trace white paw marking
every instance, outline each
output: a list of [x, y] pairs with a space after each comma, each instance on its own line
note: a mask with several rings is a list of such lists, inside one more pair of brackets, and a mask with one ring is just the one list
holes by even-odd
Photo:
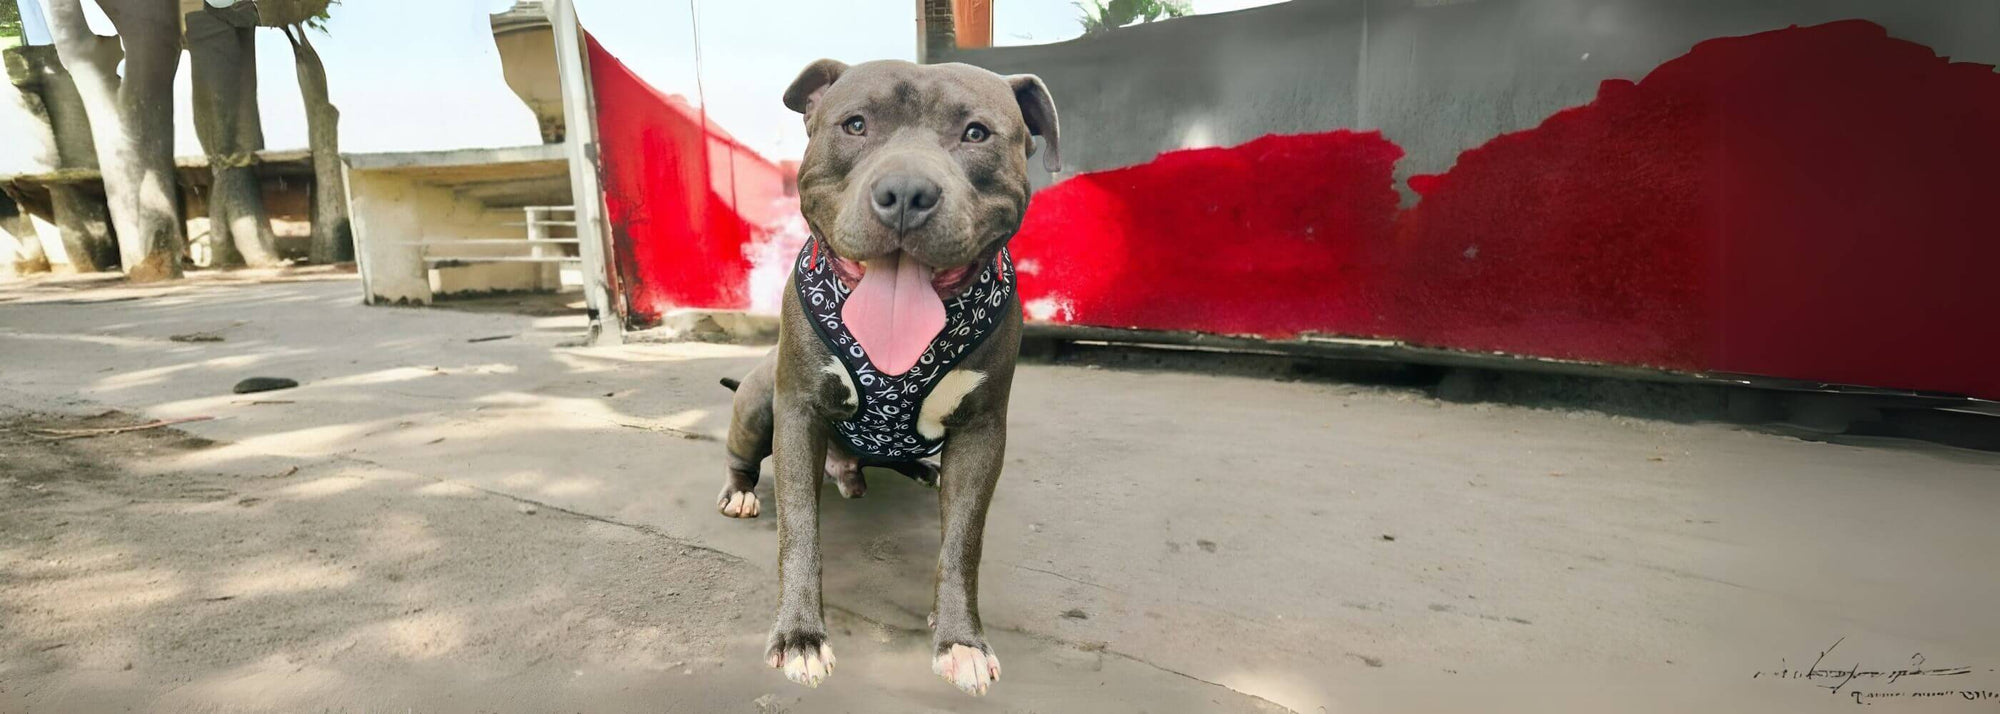
[[753, 492], [735, 492], [720, 504], [720, 511], [723, 515], [735, 518], [756, 518], [760, 512], [760, 503], [758, 498]]
[[976, 648], [953, 644], [949, 650], [934, 657], [933, 672], [968, 694], [983, 696], [1002, 673], [997, 655], [990, 655]]
[[829, 358], [829, 363], [822, 368], [823, 372], [835, 377], [845, 389], [844, 405], [850, 408], [858, 408], [858, 393], [850, 375], [838, 358]]
[[[822, 644], [816, 652], [791, 652], [789, 657], [781, 665], [787, 678], [794, 682], [815, 688], [832, 673], [836, 661], [829, 644]], [[771, 663], [775, 668], [780, 666], [775, 660], [784, 655], [774, 655]]]
[[954, 370], [942, 377], [925, 400], [919, 415], [917, 427], [919, 434], [932, 441], [942, 438], [946, 431], [943, 420], [949, 417], [959, 407], [965, 396], [983, 383], [986, 374], [973, 370]]

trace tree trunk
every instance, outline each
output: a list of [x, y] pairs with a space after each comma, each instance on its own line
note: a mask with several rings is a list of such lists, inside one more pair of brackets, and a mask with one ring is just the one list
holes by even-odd
[[23, 214], [0, 218], [0, 231], [8, 234], [15, 242], [16, 248], [13, 255], [8, 256], [8, 264], [5, 270], [0, 270], [0, 274], [24, 275], [50, 272], [51, 265], [29, 217]]
[[339, 110], [331, 103], [323, 63], [308, 39], [306, 27], [292, 25], [282, 29], [292, 44], [301, 92], [304, 101], [315, 180], [311, 261], [318, 265], [352, 260], [353, 250], [343, 170], [340, 163], [338, 140]]
[[132, 197], [136, 237], [120, 236], [121, 254], [129, 279], [140, 282], [180, 278], [185, 247], [178, 197], [178, 176], [173, 159], [174, 137], [174, 77], [178, 70], [181, 43], [177, 0], [105, 0], [99, 4], [118, 31], [125, 50], [125, 70], [118, 97], [119, 119], [127, 130], [127, 150], [131, 157], [126, 171], [137, 191]]
[[20, 203], [17, 195], [10, 188], [0, 195], [0, 232], [13, 239], [16, 245], [13, 255], [6, 256], [7, 264], [0, 274], [10, 273], [18, 275], [49, 272], [50, 264], [26, 207]]
[[246, 4], [224, 9], [209, 7], [186, 15], [186, 37], [191, 58], [195, 129], [209, 161], [212, 178], [208, 200], [211, 247], [217, 266], [246, 262], [253, 267], [273, 267], [281, 263], [254, 169], [256, 151], [262, 148], [261, 122], [257, 107], [257, 80], [255, 58], [256, 9]]
[[105, 187], [107, 206], [118, 242], [122, 266], [129, 279], [142, 282], [180, 277], [184, 245], [177, 204], [178, 189], [173, 162], [173, 76], [177, 72], [180, 43], [175, 0], [105, 0], [100, 4], [119, 31], [125, 62], [124, 79], [115, 74], [116, 54], [104, 50], [105, 40], [90, 32], [78, 0], [50, 0], [49, 24], [60, 56], [75, 83], [89, 119]]
[[[41, 112], [48, 119], [57, 150], [57, 164], [63, 168], [97, 168], [98, 164], [87, 115], [77, 87], [53, 46], [23, 46], [11, 50], [10, 54], [18, 55], [27, 66], [26, 81], [16, 85], [25, 94], [30, 93], [39, 101]], [[105, 61], [114, 66], [123, 55], [112, 38], [98, 38], [102, 46], [99, 51], [110, 55]]]
[[[127, 176], [125, 155], [118, 148], [125, 143], [126, 132], [118, 116], [117, 99], [120, 79], [114, 71], [124, 55], [117, 38], [99, 36], [90, 31], [78, 0], [50, 0], [47, 18], [59, 57], [70, 78], [90, 130], [95, 164], [102, 174], [106, 200], [106, 212], [115, 233], [127, 233], [121, 223], [133, 217], [135, 203], [126, 200], [136, 194], [136, 188]], [[56, 197], [54, 210], [60, 227], [65, 223], [61, 199]], [[64, 232], [66, 250], [71, 247], [68, 230]], [[99, 251], [83, 250], [83, 256], [101, 255]], [[108, 263], [90, 266], [97, 269], [109, 268]], [[78, 254], [72, 254], [72, 261], [80, 259]], [[79, 264], [77, 270], [84, 273], [84, 267]], [[137, 228], [129, 230], [136, 236]]]
[[80, 273], [113, 270], [119, 265], [118, 247], [113, 237], [105, 199], [74, 184], [50, 184], [51, 210], [72, 269]]
[[[11, 50], [28, 64], [28, 80], [17, 87], [36, 104], [49, 123], [55, 139], [59, 167], [98, 169], [98, 161], [87, 114], [77, 86], [52, 46], [27, 46]], [[80, 273], [114, 269], [119, 264], [117, 247], [108, 222], [104, 197], [68, 183], [48, 184], [53, 221], [60, 230], [60, 238], [73, 269]], [[96, 38], [96, 52], [114, 67], [123, 53], [112, 38]]]

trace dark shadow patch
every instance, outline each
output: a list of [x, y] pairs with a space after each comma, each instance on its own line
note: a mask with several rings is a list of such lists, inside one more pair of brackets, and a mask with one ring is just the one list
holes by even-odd
[[177, 452], [196, 451], [212, 447], [216, 442], [168, 427], [79, 438], [52, 439], [36, 435], [47, 430], [109, 429], [142, 425], [149, 421], [120, 411], [112, 410], [89, 416], [49, 415], [37, 414], [23, 415], [0, 423], [0, 453], [5, 453], [5, 477], [27, 484], [40, 484], [61, 481], [97, 481], [111, 478], [115, 473], [103, 464], [103, 456], [140, 459]]

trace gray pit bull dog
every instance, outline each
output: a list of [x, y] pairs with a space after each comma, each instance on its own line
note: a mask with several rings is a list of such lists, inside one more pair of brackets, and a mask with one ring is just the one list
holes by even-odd
[[[795, 682], [817, 687], [836, 663], [823, 619], [818, 509], [821, 478], [831, 478], [845, 498], [861, 497], [866, 488], [861, 466], [884, 466], [940, 488], [942, 531], [933, 613], [934, 672], [970, 694], [984, 694], [1002, 670], [983, 633], [976, 601], [984, 519], [1003, 464], [1009, 391], [1019, 348], [1021, 313], [1006, 245], [1022, 221], [1030, 193], [1026, 164], [1041, 136], [1048, 170], [1060, 171], [1056, 110], [1043, 82], [1031, 75], [1001, 76], [970, 65], [878, 61], [853, 66], [822, 59], [807, 67], [784, 94], [785, 106], [803, 114], [810, 140], [798, 175], [802, 212], [813, 234], [786, 288], [778, 348], [741, 382], [723, 381], [737, 391], [728, 445], [729, 473], [717, 505], [725, 517], [757, 518], [762, 507], [754, 491], [763, 458], [773, 456], [779, 539], [780, 604], [765, 659]], [[941, 450], [941, 468], [922, 460]]]

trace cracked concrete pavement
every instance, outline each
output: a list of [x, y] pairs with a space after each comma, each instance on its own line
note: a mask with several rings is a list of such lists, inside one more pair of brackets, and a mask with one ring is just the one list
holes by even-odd
[[[772, 518], [736, 522], [714, 514], [730, 395], [715, 380], [745, 371], [764, 348], [692, 343], [575, 348], [577, 319], [361, 306], [351, 278], [139, 287], [48, 281], [0, 286], [0, 420], [75, 418], [117, 408], [138, 418], [215, 417], [157, 437], [120, 434], [37, 457], [94, 478], [1, 474], [0, 711], [299, 709], [793, 711], [1587, 711], [1800, 711], [1923, 686], [2000, 691], [2000, 577], [1991, 570], [2000, 470], [1996, 455], [1912, 442], [1817, 443], [1721, 425], [1673, 423], [1573, 410], [1440, 402], [1415, 389], [1068, 364], [1027, 364], [1017, 379], [1008, 469], [990, 516], [980, 601], [1007, 674], [986, 699], [968, 699], [928, 673], [925, 627], [938, 527], [933, 493], [893, 473], [872, 471], [865, 499], [824, 498], [825, 580], [841, 669], [820, 689], [799, 689], [757, 661], [776, 591]], [[1979, 670], [1945, 683], [1786, 677], [1838, 640], [1839, 667], [1905, 667], [1914, 654]], [[297, 378], [296, 390], [234, 396], [229, 386], [250, 375]], [[1949, 711], [1949, 703], [1882, 698], [1873, 704]]]

